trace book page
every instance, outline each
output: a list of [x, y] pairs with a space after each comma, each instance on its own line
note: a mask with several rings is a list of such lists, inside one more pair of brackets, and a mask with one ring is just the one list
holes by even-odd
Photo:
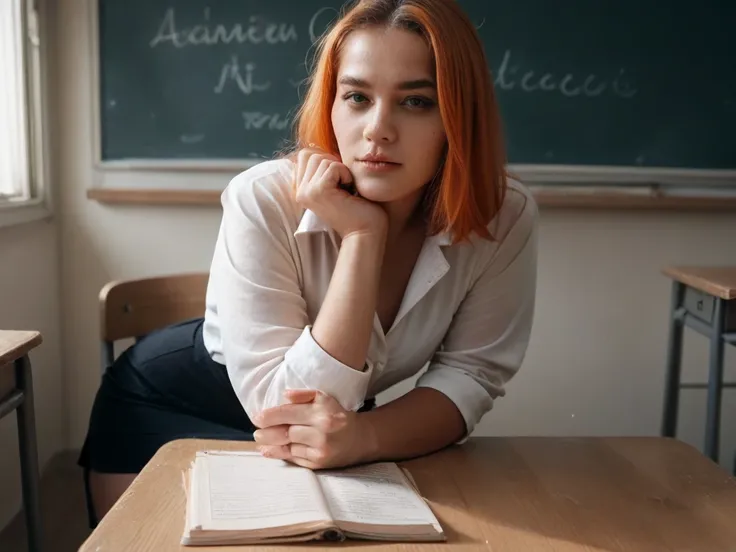
[[439, 525], [432, 511], [422, 498], [415, 492], [397, 465], [393, 463], [376, 463], [370, 465], [355, 467], [346, 470], [315, 472], [321, 485], [333, 518], [337, 521], [342, 521], [375, 525], [415, 525], [426, 524]]
[[193, 495], [197, 499], [196, 518], [191, 520], [195, 526], [201, 524], [202, 529], [238, 529], [247, 530], [277, 527], [310, 522], [330, 520], [330, 514], [316, 478], [311, 470], [278, 460], [266, 458], [257, 453], [207, 451], [198, 453], [195, 459], [194, 473], [198, 486]]

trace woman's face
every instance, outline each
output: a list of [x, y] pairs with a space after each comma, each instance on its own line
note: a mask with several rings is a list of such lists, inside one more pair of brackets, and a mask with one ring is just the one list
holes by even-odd
[[344, 42], [339, 60], [336, 95], [332, 110], [332, 123], [342, 161], [352, 172], [358, 192], [369, 201], [382, 202], [418, 199], [423, 188], [436, 174], [446, 139], [439, 108], [430, 47], [419, 34], [405, 30], [388, 28], [366, 28], [351, 33]]

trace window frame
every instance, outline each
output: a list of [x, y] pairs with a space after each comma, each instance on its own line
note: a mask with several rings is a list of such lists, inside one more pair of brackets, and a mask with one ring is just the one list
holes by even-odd
[[26, 118], [28, 142], [30, 179], [27, 198], [0, 199], [0, 228], [48, 218], [52, 215], [52, 203], [48, 176], [49, 172], [48, 122], [46, 92], [47, 46], [46, 39], [48, 35], [45, 28], [44, 5], [43, 0], [20, 0], [21, 8], [21, 64], [25, 86], [27, 111]]

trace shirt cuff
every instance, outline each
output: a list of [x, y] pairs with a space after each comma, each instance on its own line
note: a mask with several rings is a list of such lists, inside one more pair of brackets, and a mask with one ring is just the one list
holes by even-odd
[[465, 435], [458, 441], [459, 445], [466, 441], [484, 414], [491, 410], [494, 401], [486, 389], [479, 383], [475, 381], [471, 375], [462, 370], [448, 366], [434, 364], [417, 380], [416, 387], [426, 387], [435, 389], [445, 395], [455, 404], [465, 421], [466, 429]]
[[313, 339], [311, 332], [311, 326], [308, 325], [284, 356], [284, 366], [292, 377], [287, 377], [287, 381], [294, 383], [301, 382], [302, 388], [319, 390], [335, 398], [345, 410], [356, 411], [362, 407], [371, 377], [373, 366], [371, 362], [367, 360], [363, 371], [356, 370], [332, 357]]

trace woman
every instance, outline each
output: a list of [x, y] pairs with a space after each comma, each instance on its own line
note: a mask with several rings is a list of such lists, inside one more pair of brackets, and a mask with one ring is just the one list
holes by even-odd
[[[522, 363], [531, 330], [536, 282], [536, 206], [526, 190], [505, 174], [501, 125], [490, 76], [475, 28], [453, 0], [363, 0], [354, 5], [323, 39], [309, 91], [298, 117], [297, 150], [288, 156], [257, 165], [234, 178], [222, 195], [223, 216], [212, 262], [204, 318], [158, 331], [126, 351], [105, 375], [93, 409], [89, 431], [80, 462], [89, 473], [89, 490], [96, 515], [102, 516], [161, 445], [179, 437], [254, 439], [264, 455], [316, 469], [426, 454], [465, 439]], [[410, 393], [374, 409], [374, 395], [415, 374], [429, 364]]]

